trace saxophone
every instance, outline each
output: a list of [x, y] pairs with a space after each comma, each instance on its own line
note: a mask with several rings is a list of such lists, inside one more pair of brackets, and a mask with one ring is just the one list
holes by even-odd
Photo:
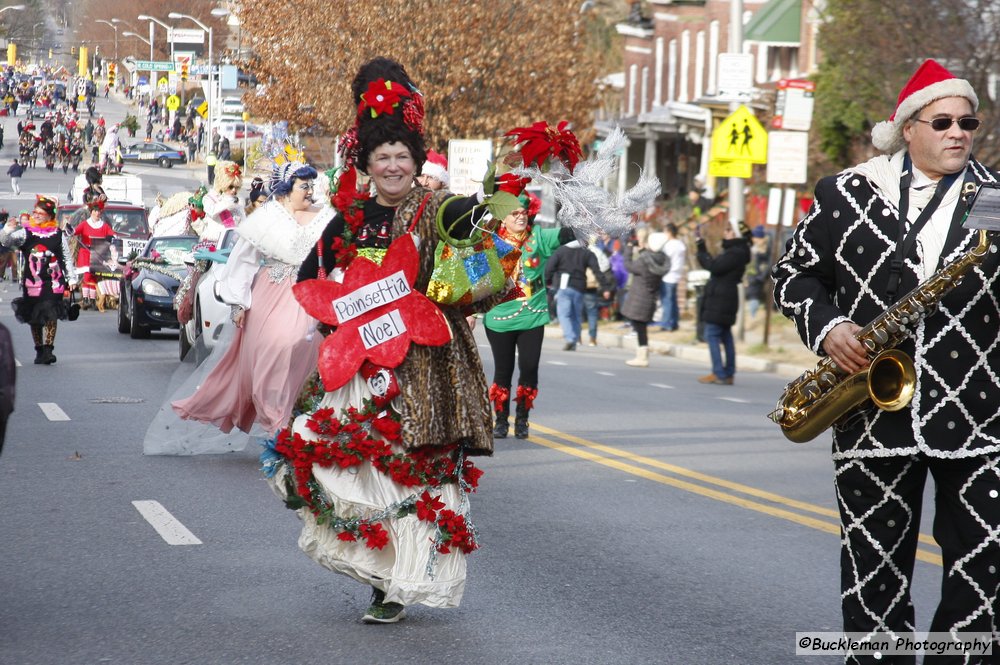
[[768, 417], [780, 426], [785, 437], [797, 444], [812, 440], [846, 414], [869, 398], [879, 408], [886, 411], [899, 411], [908, 405], [914, 393], [916, 377], [912, 359], [906, 353], [894, 348], [910, 336], [916, 323], [933, 313], [941, 299], [958, 285], [965, 274], [974, 266], [982, 262], [992, 243], [991, 233], [980, 228], [977, 246], [957, 258], [912, 290], [857, 333], [856, 337], [866, 349], [871, 362], [868, 368], [852, 373], [842, 370], [828, 357], [787, 385], [775, 409]]

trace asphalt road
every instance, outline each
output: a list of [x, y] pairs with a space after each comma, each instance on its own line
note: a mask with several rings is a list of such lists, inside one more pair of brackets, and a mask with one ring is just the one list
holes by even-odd
[[[839, 657], [795, 657], [795, 632], [839, 630], [839, 547], [827, 440], [800, 446], [787, 443], [765, 417], [786, 379], [766, 374], [740, 373], [734, 387], [698, 385], [703, 365], [657, 356], [649, 369], [626, 368], [627, 351], [598, 348], [563, 353], [559, 340], [546, 341], [531, 439], [499, 441], [494, 456], [477, 460], [485, 474], [471, 505], [483, 548], [470, 556], [465, 599], [458, 610], [438, 610], [416, 606], [398, 626], [368, 626], [359, 622], [369, 594], [361, 585], [318, 567], [297, 549], [298, 523], [260, 478], [254, 445], [241, 453], [180, 458], [142, 456], [141, 440], [178, 367], [176, 333], [156, 333], [148, 341], [117, 334], [113, 313], [88, 312], [58, 328], [55, 366], [35, 366], [28, 329], [15, 322], [7, 304], [18, 292], [8, 283], [0, 287], [0, 320], [12, 329], [20, 363], [17, 408], [11, 419], [0, 472], [0, 665], [305, 663], [577, 663], [760, 664], [841, 662]], [[914, 588], [919, 625], [929, 624], [941, 571], [934, 547], [923, 545]], [[139, 510], [154, 502], [176, 521], [174, 532], [162, 536]], [[150, 186], [190, 188], [176, 170], [149, 173]], [[492, 361], [479, 330], [487, 376]]]

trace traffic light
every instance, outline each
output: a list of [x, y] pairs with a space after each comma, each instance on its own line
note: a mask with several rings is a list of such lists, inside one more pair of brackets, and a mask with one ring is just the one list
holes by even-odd
[[115, 87], [116, 71], [116, 63], [113, 62], [108, 64], [108, 72], [107, 76], [108, 86], [112, 88]]
[[75, 57], [76, 55], [76, 48], [75, 46], [71, 46], [71, 56]]
[[180, 77], [182, 81], [187, 81], [189, 74], [189, 61], [185, 61], [181, 63]]

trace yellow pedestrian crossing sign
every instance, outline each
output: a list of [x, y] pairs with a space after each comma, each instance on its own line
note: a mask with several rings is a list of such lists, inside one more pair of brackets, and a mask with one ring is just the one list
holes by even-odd
[[767, 160], [767, 132], [751, 111], [745, 106], [741, 105], [712, 132], [711, 160], [728, 160], [743, 161], [755, 164], [765, 164]]

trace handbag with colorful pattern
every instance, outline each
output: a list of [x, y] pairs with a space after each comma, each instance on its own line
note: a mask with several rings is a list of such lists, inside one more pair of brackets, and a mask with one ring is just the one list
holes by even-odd
[[439, 304], [465, 306], [475, 303], [502, 292], [507, 288], [509, 279], [516, 269], [521, 253], [520, 248], [509, 243], [494, 232], [477, 227], [469, 238], [459, 240], [452, 237], [449, 229], [445, 229], [442, 214], [448, 202], [461, 197], [454, 197], [442, 203], [438, 211], [437, 224], [439, 239], [435, 252], [434, 267], [426, 291], [427, 297]]

